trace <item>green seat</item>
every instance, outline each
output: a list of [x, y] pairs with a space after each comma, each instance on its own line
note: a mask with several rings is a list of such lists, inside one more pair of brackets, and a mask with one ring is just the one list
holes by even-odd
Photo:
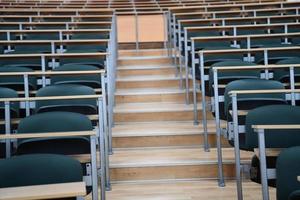
[[[95, 88], [100, 88], [101, 86], [101, 75], [99, 74], [78, 75], [71, 74], [73, 75], [56, 75], [52, 76], [51, 80], [51, 84], [80, 84], [88, 86]], [[96, 71], [100, 69], [96, 67], [89, 65], [69, 64], [65, 64], [67, 65], [64, 65], [54, 69], [53, 71], [87, 71], [92, 70]]]
[[[268, 106], [259, 107], [248, 112], [246, 119], [246, 124], [245, 145], [249, 148], [258, 148], [258, 140], [257, 133], [253, 130], [252, 125], [257, 125], [262, 124], [262, 125], [285, 124], [300, 124], [300, 107], [296, 106], [286, 105], [266, 105]], [[265, 143], [267, 148], [286, 148], [294, 146], [298, 146], [300, 143], [300, 134], [299, 130], [265, 130]], [[274, 117], [274, 115], [279, 116], [285, 116], [283, 117]]]
[[74, 40], [78, 40], [91, 39], [89, 40], [94, 39], [92, 40], [101, 39], [109, 39], [109, 34], [108, 32], [104, 33], [98, 32], [100, 33], [75, 33], [71, 35], [71, 39]]
[[[260, 77], [260, 70], [226, 70], [222, 71], [218, 71], [218, 83], [221, 84], [227, 84], [232, 81], [240, 79], [259, 79]], [[209, 71], [209, 88], [207, 88], [206, 94], [210, 96], [213, 96], [213, 71], [213, 67], [223, 67], [230, 66], [228, 67], [237, 66], [253, 66], [257, 65], [255, 63], [247, 62], [239, 60], [227, 60], [229, 61], [224, 61], [215, 63], [211, 65], [211, 67]], [[223, 95], [224, 91], [225, 90], [220, 90], [220, 95]]]
[[[17, 92], [13, 90], [8, 88], [0, 87], [0, 98], [18, 98], [18, 96]], [[10, 105], [10, 112], [11, 118], [13, 118], [18, 117], [19, 113], [19, 104], [16, 102], [11, 102]], [[2, 143], [0, 140], [0, 159], [5, 157], [6, 150], [5, 143]], [[0, 102], [0, 119], [4, 119], [5, 117], [5, 107], [4, 102]], [[5, 125], [0, 125], [0, 134], [5, 134]]]
[[23, 43], [21, 44], [14, 44], [14, 51], [10, 53], [13, 54], [26, 54], [43, 53], [51, 53], [51, 45], [50, 43], [38, 44]]
[[[12, 57], [13, 58], [6, 58], [4, 57], [0, 59], [0, 67], [5, 66], [10, 66], [25, 67], [30, 68], [36, 70], [41, 70], [41, 62], [40, 57], [20, 57], [16, 58]], [[15, 54], [14, 52], [10, 52], [9, 54]]]
[[[71, 99], [69, 100], [50, 100], [40, 101], [36, 102], [36, 112], [60, 111], [65, 111], [76, 112], [86, 114], [95, 114], [97, 111], [97, 103], [96, 99]], [[71, 84], [63, 84], [59, 85], [54, 85], [45, 87], [38, 90], [36, 94], [37, 97], [60, 96], [84, 95], [95, 95], [94, 89], [87, 86]]]
[[[277, 80], [281, 82], [290, 83], [290, 75], [289, 68], [284, 68], [286, 69], [278, 69], [274, 70], [274, 79]], [[295, 58], [291, 58], [278, 61], [277, 64], [283, 65], [286, 64], [300, 64], [300, 58], [298, 57], [293, 57]], [[300, 72], [300, 68], [294, 68], [295, 80], [295, 82], [299, 82]]]
[[72, 158], [65, 156], [61, 155], [45, 154], [35, 154], [33, 155], [26, 155], [18, 156], [7, 159], [0, 160], [0, 188], [27, 186], [39, 185], [52, 184], [74, 182], [79, 182], [83, 181], [83, 174], [82, 169], [80, 163]]
[[[18, 93], [14, 90], [9, 88], [1, 87], [0, 88], [0, 98], [18, 98]], [[17, 117], [19, 114], [19, 103], [15, 102], [12, 102], [10, 103], [11, 117]], [[0, 102], [0, 111], [1, 109], [0, 118], [3, 119], [4, 119], [5, 115], [4, 114], [5, 107], [4, 102]]]
[[59, 40], [60, 38], [59, 39], [59, 34], [58, 32], [54, 32], [50, 33], [45, 32], [43, 33], [29, 33], [25, 35], [24, 36], [24, 40]]
[[[232, 121], [232, 117], [230, 113], [232, 106], [232, 100], [229, 95], [230, 91], [241, 90], [265, 90], [280, 89], [284, 89], [284, 85], [277, 81], [261, 79], [245, 79], [233, 81], [228, 84], [225, 89], [224, 97], [224, 116], [227, 121]], [[286, 104], [285, 95], [283, 94], [245, 94], [243, 95], [238, 95], [237, 99], [238, 105], [238, 110], [251, 110], [255, 108], [267, 105]], [[248, 147], [245, 143], [245, 134], [239, 134], [240, 145], [240, 149], [245, 150], [251, 150], [253, 149]], [[245, 116], [239, 116], [239, 125], [245, 125]], [[228, 141], [232, 146], [234, 142], [231, 140]]]
[[[24, 80], [23, 76], [0, 76], [0, 86], [2, 87], [6, 87], [20, 91], [24, 91]], [[33, 70], [29, 68], [25, 67], [13, 66], [3, 66], [5, 67], [0, 67], [0, 73], [3, 72], [33, 72]], [[36, 89], [37, 83], [36, 78], [33, 76], [29, 76], [29, 89]]]
[[[17, 134], [32, 133], [41, 133], [58, 132], [81, 131], [93, 131], [93, 126], [91, 122], [87, 116], [78, 113], [66, 112], [46, 112], [32, 115], [21, 120], [18, 127]], [[78, 154], [86, 154], [90, 153], [90, 147], [89, 138], [81, 136], [75, 136], [77, 137], [54, 138], [42, 138], [26, 139], [18, 140], [17, 150], [16, 154], [20, 155], [21, 154], [44, 153], [63, 154], [67, 155]]]
[[300, 194], [300, 184], [297, 180], [297, 176], [299, 176], [300, 172], [300, 161], [299, 157], [300, 151], [299, 143], [298, 142], [298, 146], [285, 149], [281, 152], [277, 160], [276, 170], [277, 184], [277, 190], [276, 192], [277, 200], [299, 200]]

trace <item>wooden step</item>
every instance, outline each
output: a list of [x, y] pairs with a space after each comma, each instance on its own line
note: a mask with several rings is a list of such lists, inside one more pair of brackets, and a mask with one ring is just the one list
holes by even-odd
[[[117, 89], [134, 88], [154, 88], [179, 87], [180, 85], [180, 78], [175, 76], [176, 75], [149, 75], [147, 76], [134, 76], [118, 77], [117, 80], [116, 85]], [[190, 82], [191, 84], [191, 79]]]
[[119, 50], [119, 57], [128, 57], [133, 56], [131, 57], [144, 56], [166, 56], [167, 54], [167, 49], [146, 49], [142, 50]]
[[118, 67], [117, 75], [118, 77], [127, 76], [149, 75], [161, 75], [174, 74], [176, 73], [176, 69], [174, 66], [170, 65], [141, 65], [143, 66], [135, 65], [131, 66], [122, 66]]
[[[217, 156], [216, 149], [213, 149], [209, 152], [204, 152], [202, 148], [192, 148], [146, 148], [119, 150], [115, 150], [113, 155], [110, 158], [110, 168], [112, 181], [123, 181], [146, 180], [171, 179], [189, 179], [193, 178], [210, 179], [217, 179]], [[232, 148], [223, 148], [223, 168], [225, 177], [230, 178], [234, 177], [235, 175], [234, 152]], [[241, 160], [242, 164], [249, 164], [252, 157], [253, 152], [249, 152], [241, 151]]]
[[[113, 148], [122, 148], [145, 147], [156, 147], [179, 146], [193, 146], [203, 147], [204, 142], [203, 135], [203, 131], [202, 124], [197, 125], [193, 125], [193, 121], [188, 121], [184, 122], [155, 122], [133, 123], [117, 123], [113, 129]], [[216, 145], [215, 125], [213, 120], [211, 120], [208, 127], [209, 129], [209, 143], [211, 147], [215, 147]], [[228, 147], [228, 142], [223, 138], [223, 147], [226, 146]]]
[[129, 66], [136, 65], [144, 65], [142, 66], [149, 65], [164, 65], [168, 64], [171, 65], [172, 63], [172, 59], [166, 56], [145, 56], [147, 57], [141, 56], [142, 57], [137, 56], [139, 57], [122, 57], [118, 59], [118, 66], [126, 66], [131, 65]]
[[[218, 186], [215, 180], [188, 180], [176, 181], [172, 180], [173, 181], [145, 181], [129, 182], [121, 182], [113, 183], [112, 186], [113, 190], [107, 193], [107, 198], [110, 200], [232, 200], [237, 199], [236, 192], [236, 182], [233, 180], [226, 180], [226, 187], [218, 187]], [[243, 181], [243, 195], [245, 200], [262, 200], [262, 194], [261, 185], [248, 181]], [[276, 199], [276, 188], [269, 188], [270, 195], [270, 199]]]
[[[189, 121], [194, 119], [193, 112], [193, 104], [187, 105], [184, 103], [172, 103], [160, 102], [158, 103], [131, 103], [117, 104], [114, 109], [114, 118], [115, 122], [135, 122], [156, 121]], [[200, 119], [202, 118], [201, 105], [198, 105], [198, 118]], [[207, 116], [208, 119], [213, 119], [213, 116], [208, 111]]]
[[[144, 88], [122, 89], [117, 89], [116, 93], [115, 94], [116, 103], [129, 103], [148, 102], [178, 102], [182, 103], [185, 102], [185, 92], [183, 89], [168, 87], [170, 88], [164, 87], [166, 88]], [[201, 95], [197, 95], [199, 101], [201, 101]], [[192, 90], [190, 93], [190, 99], [192, 99]]]

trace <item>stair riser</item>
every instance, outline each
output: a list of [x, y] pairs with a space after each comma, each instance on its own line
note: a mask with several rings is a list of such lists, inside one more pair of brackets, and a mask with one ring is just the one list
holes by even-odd
[[[117, 81], [116, 85], [117, 89], [121, 89], [138, 88], [158, 88], [175, 87], [179, 87], [180, 85], [180, 81], [176, 79], [171, 79], [173, 80], [154, 80], [136, 81]], [[190, 79], [190, 87], [192, 83], [192, 82]], [[184, 88], [184, 84], [183, 82], [183, 86]]]
[[[212, 179], [217, 179], [218, 175], [218, 169], [217, 164], [202, 164], [198, 165], [179, 166], [147, 167], [140, 167], [118, 168], [110, 168], [111, 176], [111, 181], [125, 181], [146, 180], [151, 180], [174, 179], [186, 179], [193, 178]], [[230, 178], [235, 177], [235, 164], [223, 164], [224, 174], [225, 178]]]
[[[178, 102], [182, 103], [185, 102], [185, 94], [183, 93], [176, 93], [172, 94], [160, 94], [142, 95], [116, 95], [116, 103], [132, 103], [151, 102]], [[198, 100], [201, 101], [201, 96], [199, 95], [197, 95]], [[192, 93], [190, 93], [190, 99], [192, 99]]]
[[[138, 122], [157, 121], [185, 121], [192, 120], [194, 119], [193, 112], [191, 111], [179, 111], [175, 112], [153, 112], [133, 113], [116, 113], [114, 114], [114, 118], [115, 122]], [[213, 119], [213, 116], [209, 113], [207, 113], [207, 119]], [[201, 120], [202, 118], [202, 114], [199, 110], [198, 115], [198, 119]]]
[[176, 73], [176, 69], [174, 68], [163, 68], [159, 69], [122, 69], [120, 70], [119, 68], [117, 75], [119, 76], [117, 77], [126, 76], [145, 75], [165, 75], [174, 74]]
[[165, 56], [167, 55], [167, 51], [165, 50], [149, 50], [145, 51], [119, 51], [119, 57], [125, 56], [127, 57], [144, 56]]
[[[196, 145], [200, 147], [202, 147], [204, 143], [204, 140], [203, 135], [199, 134], [184, 135], [162, 136], [153, 136], [129, 137], [114, 137], [113, 140], [113, 147], [116, 148], [125, 148], [146, 147], [162, 147], [181, 146]], [[210, 146], [212, 147], [216, 147], [216, 138], [215, 134], [209, 134], [208, 137]], [[222, 139], [222, 147], [228, 147], [228, 142], [224, 139]]]
[[168, 65], [172, 64], [172, 60], [169, 58], [157, 58], [153, 59], [124, 59], [118, 60], [118, 66], [122, 66], [143, 65], [156, 65], [165, 64], [163, 65], [170, 64]]

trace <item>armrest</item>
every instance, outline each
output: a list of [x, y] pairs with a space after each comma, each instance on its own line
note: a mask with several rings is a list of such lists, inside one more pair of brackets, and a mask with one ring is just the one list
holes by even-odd
[[73, 182], [71, 183], [47, 184], [47, 185], [25, 186], [20, 187], [0, 188], [0, 199], [3, 200], [31, 200], [44, 199], [63, 198], [70, 197], [85, 196], [86, 194], [86, 190], [85, 183], [83, 182]]
[[56, 132], [38, 133], [30, 133], [18, 134], [0, 135], [0, 140], [3, 139], [3, 140], [8, 139], [22, 139], [37, 138], [41, 138], [58, 137], [63, 137], [80, 136], [92, 136], [96, 135], [96, 132], [94, 131], [76, 131], [72, 132]]

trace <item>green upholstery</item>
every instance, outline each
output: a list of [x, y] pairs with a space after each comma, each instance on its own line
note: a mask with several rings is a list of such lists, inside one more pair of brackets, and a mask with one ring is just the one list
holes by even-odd
[[[32, 69], [41, 70], [41, 62], [40, 57], [28, 57], [8, 58], [3, 57], [3, 58], [0, 59], [0, 67], [3, 66], [23, 66], [28, 67]], [[9, 54], [15, 54], [14, 52], [10, 52]]]
[[38, 44], [22, 43], [24, 44], [15, 44], [14, 47], [14, 52], [11, 53], [13, 54], [22, 54], [39, 53], [51, 53], [51, 45], [50, 43]]
[[[255, 148], [258, 146], [258, 142], [257, 133], [252, 129], [251, 125], [268, 124], [300, 124], [300, 107], [296, 106], [286, 105], [269, 105], [254, 109], [249, 112], [246, 117], [246, 145], [250, 148]], [[296, 146], [300, 144], [300, 134], [296, 134], [300, 130], [265, 130], [266, 143], [266, 147], [273, 148], [285, 148], [293, 146]], [[274, 115], [279, 116], [274, 118]], [[283, 116], [285, 117], [278, 117]]]
[[292, 192], [289, 196], [288, 200], [299, 200], [300, 198], [300, 190], [295, 190], [297, 191]]
[[[101, 75], [99, 74], [78, 75], [76, 75], [72, 74], [74, 75], [56, 75], [51, 78], [51, 84], [80, 84], [89, 86], [94, 88], [98, 87], [97, 88], [101, 87]], [[85, 71], [92, 70], [96, 71], [100, 69], [98, 68], [90, 65], [70, 64], [66, 64], [64, 65], [54, 69], [53, 71]]]
[[26, 35], [25, 35], [24, 39], [27, 40], [59, 40], [59, 32], [54, 32], [50, 33], [44, 32], [46, 33], [29, 33]]
[[[23, 76], [0, 76], [0, 86], [5, 87], [7, 87], [18, 90], [24, 90], [24, 80]], [[33, 70], [29, 68], [25, 67], [13, 66], [3, 66], [5, 67], [0, 67], [0, 73], [3, 72], [32, 72]], [[31, 89], [35, 89], [36, 87], [37, 82], [35, 77], [33, 76], [29, 76], [29, 88]]]
[[[284, 85], [281, 83], [277, 81], [261, 79], [246, 79], [242, 80], [238, 80], [231, 82], [226, 86], [224, 96], [224, 110], [228, 118], [228, 113], [232, 103], [232, 100], [229, 94], [230, 91], [239, 90], [263, 90], [280, 89], [284, 89]], [[273, 103], [278, 102], [285, 102], [285, 95], [283, 94], [245, 94], [243, 95], [239, 95], [237, 99], [239, 105], [238, 105], [240, 109], [252, 109], [256, 107], [261, 104], [263, 105], [267, 102]]]
[[300, 182], [297, 181], [297, 176], [299, 176], [300, 172], [300, 158], [299, 156], [300, 152], [300, 148], [298, 145], [297, 147], [287, 148], [289, 149], [284, 149], [280, 154], [277, 160], [276, 171], [277, 183], [277, 193], [276, 191], [277, 200], [299, 200], [300, 194], [299, 189], [300, 191]]
[[[256, 79], [260, 78], [260, 70], [228, 70], [222, 71], [218, 71], [218, 80], [219, 84], [226, 84], [234, 80], [241, 79]], [[215, 67], [220, 67], [225, 66], [223, 67], [230, 66], [254, 66], [257, 64], [238, 60], [228, 60], [230, 61], [225, 61], [219, 62], [212, 64], [209, 73], [209, 91], [207, 91], [207, 94], [213, 95], [213, 72], [212, 68]]]
[[37, 154], [33, 155], [26, 155], [18, 156], [7, 159], [0, 160], [0, 188], [12, 187], [25, 186], [37, 185], [50, 184], [63, 183], [74, 182], [78, 182], [83, 180], [83, 175], [82, 168], [79, 162], [69, 157], [61, 155], [45, 154]]
[[[289, 82], [290, 75], [289, 68], [285, 68], [287, 69], [278, 69], [274, 70], [274, 79], [280, 81], [285, 82]], [[295, 58], [291, 58], [279, 61], [277, 64], [300, 64], [300, 58], [298, 57], [293, 57]], [[296, 79], [300, 76], [300, 68], [294, 68], [294, 72]]]
[[[77, 112], [85, 114], [97, 113], [97, 106], [96, 99], [72, 99], [70, 100], [52, 100], [38, 101], [36, 104], [36, 112], [59, 111], [66, 111]], [[36, 94], [37, 97], [58, 96], [84, 95], [95, 95], [95, 93], [94, 89], [87, 86], [71, 84], [63, 84], [61, 85], [54, 85], [45, 87], [38, 90]]]
[[[17, 134], [28, 133], [42, 133], [57, 132], [80, 131], [89, 131], [93, 130], [93, 126], [91, 122], [87, 116], [78, 113], [66, 112], [46, 112], [32, 115], [21, 120], [18, 127]], [[63, 154], [69, 155], [74, 154], [82, 154], [90, 152], [90, 146], [89, 139], [85, 137], [78, 136], [76, 137], [52, 138], [32, 139], [26, 139], [18, 140], [18, 145], [16, 154], [46, 153]]]
[[77, 40], [90, 39], [90, 40], [92, 39], [96, 40], [97, 39], [109, 39], [109, 33], [103, 33], [100, 32], [96, 33], [75, 33], [71, 35], [71, 39], [73, 40]]
[[[18, 98], [18, 93], [16, 91], [9, 88], [0, 87], [0, 98]], [[19, 114], [19, 103], [15, 102], [11, 102], [10, 104], [10, 108], [12, 117], [17, 117]], [[5, 117], [4, 112], [5, 109], [4, 102], [0, 102], [0, 109], [1, 113], [0, 114], [0, 118], [4, 119], [3, 118]]]

